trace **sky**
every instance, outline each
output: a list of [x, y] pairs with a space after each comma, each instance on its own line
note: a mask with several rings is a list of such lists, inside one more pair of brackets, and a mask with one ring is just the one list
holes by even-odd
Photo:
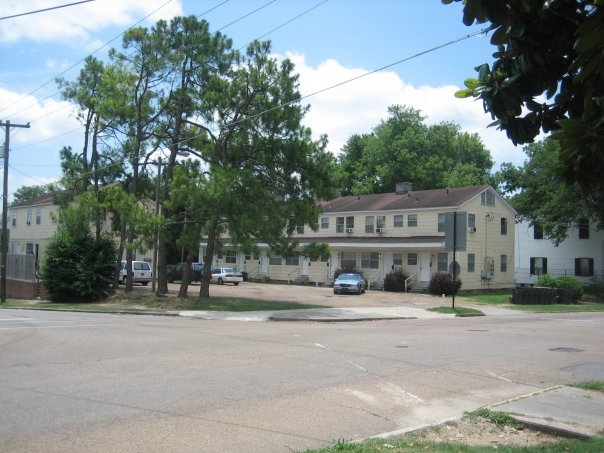
[[483, 109], [481, 101], [454, 98], [454, 92], [463, 87], [464, 78], [476, 76], [475, 67], [486, 62], [491, 63], [494, 49], [486, 35], [467, 36], [484, 29], [485, 25], [464, 26], [462, 22], [462, 2], [445, 5], [436, 0], [96, 0], [18, 17], [5, 17], [74, 3], [79, 0], [1, 0], [0, 47], [3, 57], [0, 66], [0, 120], [18, 124], [30, 124], [30, 128], [15, 128], [10, 130], [9, 194], [24, 185], [42, 185], [57, 181], [61, 175], [59, 150], [70, 145], [74, 151], [82, 149], [83, 131], [71, 105], [62, 100], [55, 80], [58, 76], [75, 81], [86, 55], [105, 60], [110, 48], [121, 48], [121, 33], [133, 26], [151, 27], [157, 20], [183, 15], [194, 15], [209, 22], [211, 31], [219, 31], [232, 39], [234, 48], [244, 48], [255, 39], [270, 40], [275, 57], [291, 59], [300, 78], [300, 91], [310, 109], [303, 121], [317, 139], [322, 133], [329, 137], [329, 150], [337, 155], [351, 135], [368, 133], [387, 117], [388, 106], [399, 104], [419, 109], [429, 124], [449, 121], [458, 124], [463, 131], [479, 135], [495, 161], [494, 171], [505, 161], [519, 166], [526, 160], [522, 148], [514, 146], [502, 131], [486, 127], [494, 120]]

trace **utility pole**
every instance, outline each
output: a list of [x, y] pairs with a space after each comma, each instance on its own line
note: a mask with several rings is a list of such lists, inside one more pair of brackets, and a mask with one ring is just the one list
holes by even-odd
[[11, 124], [9, 120], [4, 121], [6, 122], [0, 122], [0, 126], [5, 126], [5, 135], [4, 152], [3, 156], [4, 160], [3, 186], [2, 201], [2, 219], [1, 244], [0, 284], [0, 302], [2, 303], [6, 301], [6, 269], [8, 249], [8, 224], [7, 209], [8, 187], [8, 169], [10, 142], [10, 128], [29, 128], [30, 124], [23, 125], [17, 124]]

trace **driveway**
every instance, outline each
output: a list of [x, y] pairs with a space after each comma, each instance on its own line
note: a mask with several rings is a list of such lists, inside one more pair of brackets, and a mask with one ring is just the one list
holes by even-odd
[[[451, 297], [447, 297], [444, 302], [441, 297], [426, 294], [406, 293], [398, 293], [369, 290], [360, 295], [347, 294], [335, 295], [332, 288], [326, 287], [306, 286], [266, 283], [244, 282], [237, 286], [231, 285], [210, 285], [210, 297], [239, 297], [253, 299], [296, 302], [310, 304], [323, 305], [336, 308], [347, 307], [401, 307], [428, 308], [442, 305], [451, 306]], [[200, 287], [199, 282], [189, 286], [188, 296], [198, 295]], [[169, 284], [170, 293], [178, 294], [179, 284]], [[462, 302], [462, 298], [456, 297], [456, 301]], [[472, 305], [466, 301], [463, 306]]]

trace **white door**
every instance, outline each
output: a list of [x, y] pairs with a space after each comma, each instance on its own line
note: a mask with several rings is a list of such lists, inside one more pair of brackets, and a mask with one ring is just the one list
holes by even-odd
[[304, 276], [308, 276], [309, 274], [310, 258], [306, 257], [301, 257], [302, 259], [302, 266], [301, 275]]
[[420, 253], [420, 281], [425, 282], [430, 281], [431, 273], [431, 269], [430, 265], [431, 261], [431, 255], [428, 253]]

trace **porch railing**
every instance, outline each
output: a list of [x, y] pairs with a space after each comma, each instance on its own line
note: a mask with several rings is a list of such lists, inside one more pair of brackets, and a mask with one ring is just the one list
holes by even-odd
[[414, 273], [406, 279], [405, 278], [404, 285], [404, 289], [407, 293], [411, 282], [417, 283], [417, 273]]

